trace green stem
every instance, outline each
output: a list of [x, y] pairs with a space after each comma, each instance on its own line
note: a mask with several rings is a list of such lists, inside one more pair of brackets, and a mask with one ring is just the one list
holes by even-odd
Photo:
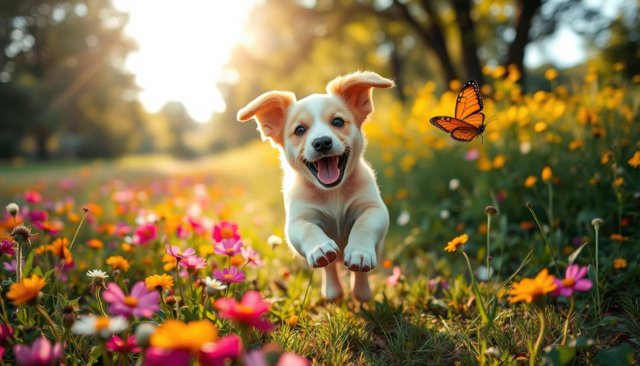
[[17, 283], [21, 282], [22, 278], [22, 242], [18, 240], [17, 244], [16, 253], [16, 281]]
[[463, 250], [459, 252], [464, 256], [469, 272], [472, 284], [472, 288], [476, 299], [476, 307], [477, 307], [484, 324], [487, 326], [492, 326], [489, 323], [489, 318], [485, 310], [484, 306], [484, 302], [480, 292], [471, 266], [470, 261], [467, 255]]
[[88, 210], [86, 209], [84, 209], [84, 213], [77, 228], [73, 238], [71, 242], [69, 248], [69, 250], [70, 252], [74, 244], [80, 229], [88, 212]]
[[549, 226], [552, 232], [553, 232], [554, 225], [553, 204], [553, 188], [551, 182], [547, 182], [548, 192], [549, 192], [548, 199], [548, 208]]
[[57, 331], [56, 325], [53, 321], [49, 316], [46, 311], [41, 305], [37, 305], [36, 307], [37, 311], [41, 314], [46, 321], [48, 323], [51, 330], [52, 334], [56, 341], [60, 341], [60, 337]]
[[491, 222], [491, 215], [487, 214], [487, 236], [486, 243], [487, 251], [486, 258], [487, 280], [487, 289], [488, 287], [487, 300], [490, 296], [491, 290], [491, 282], [492, 276], [491, 265], [491, 261], [492, 261], [490, 252], [491, 244], [490, 238]]
[[532, 207], [530, 208], [528, 207], [538, 227], [542, 237], [549, 252], [551, 256], [556, 273], [556, 277], [560, 278], [561, 276], [553, 251], [547, 238], [544, 232], [535, 212]]
[[103, 316], [107, 316], [106, 312], [104, 310], [100, 295], [101, 285], [98, 285], [95, 292], [96, 294], [96, 300], [98, 304], [98, 307], [102, 315]]
[[[178, 275], [179, 261], [178, 262], [174, 272], [175, 280], [175, 284], [178, 288], [181, 298], [184, 302], [184, 296], [181, 284], [180, 283]], [[180, 319], [180, 308], [179, 301], [176, 301], [176, 308], [177, 310], [176, 315], [176, 319]]]
[[563, 336], [561, 343], [561, 345], [565, 345], [569, 327], [569, 324], [572, 317], [575, 305], [575, 298], [576, 297], [572, 296], [570, 301], [570, 305], [569, 312], [568, 312], [564, 327]]
[[309, 279], [303, 298], [300, 309], [299, 314], [299, 316], [300, 318], [304, 309], [304, 308], [311, 284], [312, 283], [313, 275], [314, 271], [312, 269], [310, 274]]
[[601, 312], [601, 303], [599, 287], [600, 282], [599, 281], [599, 225], [595, 225], [595, 265], [595, 274], [596, 304], [596, 311], [597, 309], [596, 319], [600, 320]]
[[535, 366], [538, 353], [541, 344], [543, 339], [546, 328], [546, 325], [544, 311], [542, 308], [538, 307], [537, 310], [538, 316], [540, 320], [540, 331], [532, 352], [531, 356], [529, 360], [529, 366]]

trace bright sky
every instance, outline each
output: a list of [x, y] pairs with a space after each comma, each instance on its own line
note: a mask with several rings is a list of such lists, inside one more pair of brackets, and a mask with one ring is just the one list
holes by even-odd
[[235, 0], [231, 1], [209, 0], [114, 0], [117, 9], [130, 13], [130, 20], [124, 31], [138, 43], [139, 51], [130, 54], [126, 61], [125, 67], [135, 74], [137, 83], [142, 89], [139, 98], [147, 110], [154, 112], [159, 110], [167, 101], [178, 101], [183, 103], [192, 117], [199, 122], [207, 122], [213, 113], [224, 111], [225, 103], [216, 85], [221, 76], [221, 70], [227, 61], [234, 46], [242, 40], [245, 22], [252, 8], [260, 0]]

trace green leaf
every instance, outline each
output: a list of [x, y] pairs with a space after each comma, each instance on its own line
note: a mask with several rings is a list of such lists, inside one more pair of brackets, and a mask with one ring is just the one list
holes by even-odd
[[580, 348], [584, 348], [589, 347], [595, 344], [595, 342], [593, 339], [586, 337], [582, 336], [567, 342], [567, 346], [571, 347]]
[[581, 244], [578, 248], [569, 255], [568, 259], [568, 263], [569, 265], [573, 264], [585, 246], [589, 244], [589, 242], [584, 242], [586, 243]]
[[93, 346], [95, 347], [92, 347], [90, 352], [89, 355], [89, 359], [88, 359], [86, 364], [89, 365], [93, 365], [99, 359], [103, 352], [102, 353], [102, 348], [97, 346]]
[[624, 366], [631, 365], [633, 361], [634, 356], [634, 352], [632, 346], [627, 343], [623, 343], [615, 347], [601, 351], [596, 355], [595, 360], [597, 364], [609, 366]]
[[35, 255], [35, 250], [32, 250], [27, 257], [22, 273], [23, 273], [23, 277], [28, 277], [31, 270], [32, 269]]
[[545, 348], [545, 354], [543, 355], [542, 364], [547, 365], [560, 366], [570, 364], [574, 358], [576, 353], [576, 348], [568, 346], [553, 345]]

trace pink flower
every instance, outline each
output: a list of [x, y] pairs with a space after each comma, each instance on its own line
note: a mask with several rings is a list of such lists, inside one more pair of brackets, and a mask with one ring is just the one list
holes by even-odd
[[386, 278], [386, 284], [389, 288], [394, 286], [398, 283], [401, 276], [401, 270], [399, 266], [394, 266], [393, 271], [392, 269], [393, 274]]
[[195, 218], [194, 218], [190, 216], [187, 218], [188, 222], [195, 233], [197, 235], [201, 235], [205, 233], [206, 229], [204, 225], [199, 221]]
[[188, 237], [188, 231], [184, 225], [178, 225], [176, 228], [176, 236], [181, 239], [184, 239]]
[[168, 365], [175, 366], [188, 366], [190, 361], [190, 354], [188, 350], [170, 350], [152, 347], [149, 347], [145, 353], [144, 366], [164, 366]]
[[225, 268], [220, 271], [216, 269], [213, 270], [213, 277], [223, 282], [228, 283], [235, 283], [242, 282], [246, 279], [244, 273], [235, 266], [229, 268]]
[[9, 325], [2, 323], [0, 323], [0, 343], [3, 343], [13, 336], [14, 331], [13, 330]]
[[[244, 357], [244, 365], [249, 366], [268, 366], [274, 363], [267, 362], [267, 356], [271, 356], [273, 352], [265, 352], [261, 350], [253, 350], [246, 353]], [[276, 366], [309, 366], [309, 361], [303, 357], [291, 352], [286, 352], [279, 357], [277, 363], [273, 364]], [[269, 357], [270, 361], [273, 357]]]
[[473, 161], [479, 158], [480, 154], [478, 150], [476, 149], [472, 149], [468, 151], [467, 152], [465, 155], [465, 160], [469, 161]]
[[42, 197], [40, 193], [36, 191], [26, 191], [24, 194], [24, 198], [27, 202], [32, 203], [39, 203], [42, 201]]
[[41, 336], [34, 341], [30, 346], [22, 344], [15, 345], [13, 348], [16, 359], [19, 363], [25, 366], [49, 366], [54, 364], [62, 358], [62, 345], [58, 343], [53, 344], [45, 337]]
[[195, 256], [196, 251], [192, 248], [186, 248], [183, 252], [180, 247], [166, 244], [165, 247], [167, 254], [169, 254], [179, 260], [180, 260], [193, 256]]
[[232, 239], [223, 239], [214, 245], [214, 251], [216, 254], [223, 255], [232, 256], [240, 253], [241, 248], [243, 244], [240, 240]]
[[33, 223], [37, 222], [46, 221], [48, 217], [48, 215], [46, 211], [42, 210], [31, 209], [26, 214], [29, 221]]
[[109, 313], [114, 315], [152, 317], [154, 313], [160, 309], [159, 302], [159, 295], [157, 291], [149, 291], [143, 281], [139, 281], [132, 288], [130, 295], [125, 295], [121, 289], [114, 282], [107, 284], [107, 289], [103, 294], [103, 299], [110, 304], [109, 309]]
[[200, 365], [205, 366], [223, 366], [227, 364], [226, 361], [229, 360], [234, 361], [238, 359], [242, 350], [242, 343], [241, 338], [234, 334], [232, 334], [218, 340], [216, 343], [206, 343], [200, 348], [199, 359]]
[[238, 232], [238, 226], [235, 224], [227, 221], [223, 221], [213, 227], [213, 234], [212, 236], [215, 241], [218, 242], [222, 241], [224, 239], [230, 239], [239, 240], [240, 236]]
[[157, 227], [152, 223], [147, 223], [139, 226], [135, 229], [134, 236], [134, 243], [141, 245], [145, 245], [157, 238]]
[[565, 279], [562, 280], [555, 278], [553, 282], [557, 285], [557, 289], [552, 294], [556, 296], [571, 297], [574, 291], [588, 291], [592, 286], [592, 281], [586, 277], [588, 266], [581, 267], [574, 264], [567, 267], [565, 273]]
[[3, 254], [8, 254], [6, 255], [11, 256], [15, 255], [15, 242], [6, 239], [2, 239], [1, 241], [0, 239], [0, 255]]
[[194, 255], [194, 256], [187, 257], [180, 261], [178, 265], [185, 267], [187, 270], [192, 272], [198, 269], [205, 268], [207, 264], [205, 259]]
[[269, 331], [273, 329], [273, 325], [269, 321], [262, 319], [267, 313], [271, 304], [263, 300], [259, 292], [255, 291], [248, 291], [243, 297], [240, 303], [233, 299], [221, 298], [215, 301], [215, 306], [219, 311], [219, 317], [226, 319], [230, 319], [238, 323], [252, 326], [262, 331]]
[[264, 260], [262, 260], [257, 252], [250, 247], [246, 247], [241, 248], [242, 255], [248, 263], [250, 263], [258, 267], [260, 267], [264, 265]]
[[132, 353], [136, 353], [140, 352], [141, 348], [137, 345], [135, 336], [130, 336], [125, 340], [115, 335], [113, 335], [106, 343], [106, 348], [112, 352], [123, 353], [123, 354]]

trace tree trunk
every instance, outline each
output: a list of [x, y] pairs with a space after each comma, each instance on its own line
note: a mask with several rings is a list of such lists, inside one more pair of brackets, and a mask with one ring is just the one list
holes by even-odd
[[392, 45], [392, 49], [390, 57], [391, 63], [391, 68], [394, 79], [396, 86], [394, 89], [398, 98], [399, 102], [405, 103], [407, 98], [404, 92], [405, 86], [403, 74], [403, 58], [398, 49], [397, 43], [393, 42]]
[[508, 48], [506, 65], [514, 65], [522, 74], [520, 81], [521, 85], [523, 83], [524, 75], [524, 57], [525, 49], [529, 41], [529, 34], [531, 27], [533, 18], [541, 6], [542, 4], [542, 0], [518, 0], [518, 12], [515, 29], [516, 35], [513, 41]]
[[453, 0], [452, 2], [457, 15], [457, 24], [460, 32], [463, 63], [465, 71], [466, 80], [476, 79], [481, 84], [483, 84], [483, 76], [479, 59], [477, 53], [478, 47], [475, 36], [475, 25], [471, 17], [471, 0]]
[[428, 26], [423, 26], [411, 13], [407, 5], [398, 0], [394, 0], [394, 5], [399, 9], [402, 16], [414, 29], [420, 38], [434, 53], [442, 70], [445, 81], [448, 85], [452, 81], [458, 79], [451, 59], [447, 49], [442, 28], [438, 26], [439, 22], [439, 18], [434, 10], [428, 0], [423, 1], [423, 6], [430, 16], [431, 24]]
[[49, 158], [49, 152], [48, 145], [50, 137], [50, 133], [46, 130], [42, 130], [37, 132], [35, 136], [36, 148], [36, 157], [40, 160], [45, 160]]

